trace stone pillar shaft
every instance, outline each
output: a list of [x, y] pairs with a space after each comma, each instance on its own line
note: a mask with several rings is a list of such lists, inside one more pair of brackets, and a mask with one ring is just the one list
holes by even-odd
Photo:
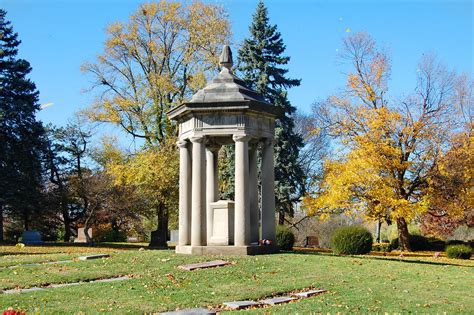
[[190, 224], [191, 220], [191, 160], [189, 146], [189, 141], [178, 141], [177, 145], [179, 146], [180, 154], [180, 164], [179, 187], [179, 246], [189, 245], [191, 240], [190, 234], [191, 230]]
[[235, 142], [235, 215], [234, 219], [235, 227], [234, 229], [235, 233], [234, 242], [235, 246], [244, 246], [250, 244], [250, 216], [249, 189], [248, 182], [249, 176], [248, 143], [248, 136], [240, 136], [234, 135], [233, 139]]
[[206, 203], [207, 207], [206, 216], [206, 228], [207, 232], [206, 239], [207, 239], [206, 243], [208, 243], [212, 235], [213, 227], [213, 217], [212, 210], [209, 204], [218, 200], [218, 155], [219, 147], [210, 146], [206, 148]]
[[205, 217], [206, 213], [205, 199], [205, 184], [206, 180], [205, 175], [205, 146], [203, 137], [196, 137], [191, 138], [192, 144], [192, 199], [191, 230], [191, 246], [201, 246], [205, 245], [205, 225], [206, 221]]
[[250, 242], [254, 243], [259, 241], [259, 218], [258, 195], [258, 183], [257, 160], [257, 146], [253, 144], [249, 148], [249, 184], [250, 214]]
[[275, 203], [274, 180], [274, 148], [273, 139], [268, 139], [263, 142], [262, 163], [262, 168], [261, 172], [262, 176], [262, 239], [268, 239], [275, 243]]

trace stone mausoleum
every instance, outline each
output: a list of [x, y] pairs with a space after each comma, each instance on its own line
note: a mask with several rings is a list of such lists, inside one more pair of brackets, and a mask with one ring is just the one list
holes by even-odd
[[[235, 254], [239, 255], [271, 253], [276, 251], [275, 236], [274, 151], [274, 130], [276, 117], [281, 114], [280, 108], [266, 102], [262, 96], [247, 87], [244, 82], [232, 73], [232, 53], [229, 46], [224, 46], [220, 59], [221, 71], [207, 86], [196, 93], [189, 102], [184, 103], [169, 112], [168, 116], [179, 124], [180, 175], [179, 192], [179, 241], [175, 252], [186, 254]], [[219, 200], [218, 181], [218, 153], [221, 146], [235, 144], [235, 200]], [[261, 177], [261, 189], [259, 192], [258, 183], [257, 155], [262, 150]], [[271, 245], [260, 245], [259, 240], [271, 240]]]

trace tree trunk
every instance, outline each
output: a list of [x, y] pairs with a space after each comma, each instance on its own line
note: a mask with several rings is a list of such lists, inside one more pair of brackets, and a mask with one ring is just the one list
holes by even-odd
[[409, 233], [407, 224], [405, 219], [403, 218], [397, 218], [397, 228], [398, 232], [399, 248], [402, 250], [407, 251], [411, 251], [411, 248], [409, 242]]
[[167, 248], [168, 230], [168, 214], [163, 204], [158, 205], [157, 217], [158, 221], [158, 225], [157, 230], [152, 232], [151, 235], [151, 240], [149, 246], [152, 247], [160, 247]]
[[62, 196], [61, 199], [61, 211], [63, 218], [65, 232], [63, 241], [66, 242], [70, 242], [70, 239], [72, 235], [71, 226], [71, 218], [70, 218], [66, 199], [68, 199], [63, 195], [65, 194], [63, 191], [62, 185], [61, 184], [60, 188]]
[[89, 226], [86, 224], [84, 228], [84, 233], [86, 238], [86, 242], [87, 244], [91, 244], [93, 243], [92, 239], [89, 234], [89, 232], [90, 226]]
[[379, 243], [381, 242], [381, 228], [382, 222], [379, 218], [378, 221], [376, 223], [376, 242]]
[[29, 230], [29, 225], [28, 210], [24, 210], [23, 213], [24, 226], [24, 230], [27, 231]]
[[285, 213], [283, 209], [279, 209], [281, 210], [277, 213], [279, 214], [278, 217], [278, 224], [280, 225], [284, 225], [285, 221]]
[[4, 241], [4, 232], [3, 215], [3, 205], [0, 204], [0, 243]]
[[65, 232], [63, 241], [66, 242], [70, 242], [70, 241], [72, 234], [70, 225], [71, 221], [68, 214], [65, 216], [63, 211], [64, 224]]
[[91, 244], [93, 243], [92, 239], [89, 234], [89, 230], [93, 223], [92, 216], [93, 218], [94, 211], [93, 209], [91, 213], [86, 219], [84, 225], [84, 233], [86, 238], [86, 242], [89, 244]]

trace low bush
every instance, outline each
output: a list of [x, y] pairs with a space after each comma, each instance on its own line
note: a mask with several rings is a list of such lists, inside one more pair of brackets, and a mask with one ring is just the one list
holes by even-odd
[[293, 233], [289, 228], [284, 226], [278, 225], [276, 231], [276, 243], [280, 250], [291, 250], [293, 247], [295, 241], [295, 237]]
[[451, 245], [447, 247], [446, 252], [448, 258], [463, 259], [470, 259], [470, 258], [472, 254], [472, 250], [470, 246], [462, 245]]
[[372, 250], [374, 251], [385, 252], [389, 252], [391, 251], [390, 247], [390, 243], [386, 242], [387, 243], [376, 243], [372, 245]]
[[370, 252], [372, 248], [373, 238], [371, 233], [366, 229], [362, 227], [356, 226], [348, 226], [346, 227], [342, 227], [336, 230], [333, 235], [331, 241], [331, 247], [334, 253], [339, 254], [350, 254], [348, 255], [366, 254]]
[[120, 230], [116, 230], [109, 228], [111, 229], [101, 230], [97, 231], [93, 238], [95, 242], [126, 242], [127, 240], [127, 236], [126, 232]]
[[[425, 251], [429, 250], [436, 251], [440, 251], [444, 250], [445, 243], [441, 240], [434, 238], [429, 238], [419, 235], [410, 235], [409, 240], [410, 246], [412, 251]], [[399, 248], [399, 243], [398, 238], [396, 238], [390, 241], [390, 250], [394, 250]]]
[[472, 248], [474, 248], [474, 242], [473, 240], [469, 241], [455, 240], [450, 240], [446, 242], [446, 245], [464, 245], [468, 246]]

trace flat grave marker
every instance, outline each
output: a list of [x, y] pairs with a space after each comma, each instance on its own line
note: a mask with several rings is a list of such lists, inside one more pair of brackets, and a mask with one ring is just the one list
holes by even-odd
[[22, 288], [18, 289], [9, 289], [1, 291], [0, 292], [0, 293], [7, 294], [12, 294], [30, 292], [47, 290], [48, 289], [52, 289], [78, 285], [94, 283], [101, 283], [106, 282], [121, 281], [130, 279], [130, 277], [126, 276], [121, 276], [123, 277], [118, 277], [103, 279], [99, 279], [87, 281], [76, 282], [68, 283], [50, 284], [49, 286], [41, 287]]
[[243, 300], [245, 301], [240, 301], [226, 302], [222, 304], [229, 308], [235, 310], [237, 310], [250, 307], [252, 306], [256, 306], [261, 305], [261, 303], [249, 300]]
[[212, 268], [217, 267], [224, 266], [230, 264], [229, 262], [221, 260], [215, 260], [217, 261], [212, 261], [199, 263], [183, 265], [178, 266], [178, 268], [185, 270], [192, 271], [198, 269]]
[[313, 290], [302, 292], [295, 293], [292, 295], [298, 297], [303, 298], [307, 298], [316, 295], [321, 294], [325, 292], [327, 292], [327, 290], [321, 289], [317, 290]]
[[278, 297], [266, 299], [260, 301], [261, 303], [274, 306], [275, 305], [280, 304], [287, 303], [291, 301], [296, 300], [296, 298], [285, 296], [281, 297]]
[[111, 256], [108, 254], [97, 254], [95, 255], [81, 256], [77, 259], [82, 260], [89, 260], [94, 259], [107, 258]]
[[165, 315], [193, 315], [216, 314], [216, 312], [214, 311], [202, 308], [195, 308], [193, 309], [186, 309], [174, 311], [160, 313], [160, 314]]

